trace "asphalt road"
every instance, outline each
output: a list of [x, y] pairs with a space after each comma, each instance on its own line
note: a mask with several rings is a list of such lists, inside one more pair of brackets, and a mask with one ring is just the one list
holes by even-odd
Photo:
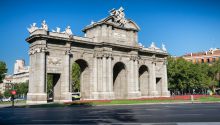
[[210, 125], [220, 125], [220, 103], [213, 104], [167, 104], [145, 105], [138, 105], [104, 106], [85, 106], [67, 107], [45, 108], [0, 108], [0, 125], [9, 124], [70, 124], [101, 124], [105, 123], [110, 124], [143, 124], [147, 123], [151, 125], [168, 125], [182, 125], [186, 124], [203, 125], [209, 124]]

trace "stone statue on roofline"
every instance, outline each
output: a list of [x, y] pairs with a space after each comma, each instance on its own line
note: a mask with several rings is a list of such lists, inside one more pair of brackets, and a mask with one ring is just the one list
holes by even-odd
[[166, 52], [167, 50], [164, 44], [162, 42], [162, 50]]
[[62, 30], [58, 27], [56, 27], [56, 30], [53, 30], [52, 28], [52, 32], [55, 32], [60, 33], [60, 30]]
[[110, 12], [110, 15], [113, 16], [115, 22], [121, 24], [119, 25], [124, 26], [127, 22], [126, 18], [125, 17], [124, 10], [121, 6], [118, 10], [114, 9], [113, 8]]
[[30, 32], [28, 33], [33, 33], [34, 31], [38, 29], [38, 27], [36, 27], [36, 23], [33, 23], [33, 24], [29, 26], [31, 27], [26, 29]]
[[73, 35], [70, 27], [71, 26], [67, 26], [66, 30], [65, 28], [65, 33], [68, 35]]
[[154, 42], [152, 42], [149, 48], [152, 49], [159, 49], [158, 46], [157, 48]]
[[47, 31], [48, 31], [48, 25], [47, 25], [45, 20], [43, 20], [43, 22], [41, 24], [41, 28]]

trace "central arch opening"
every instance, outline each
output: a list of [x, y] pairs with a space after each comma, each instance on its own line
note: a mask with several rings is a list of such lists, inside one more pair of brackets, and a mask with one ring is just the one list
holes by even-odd
[[80, 93], [80, 99], [84, 99], [89, 97], [90, 93], [89, 92], [89, 68], [88, 64], [85, 60], [81, 59], [77, 60], [73, 63], [72, 68], [72, 78], [73, 82], [72, 87], [72, 92], [76, 94], [76, 93]]
[[118, 99], [123, 99], [127, 97], [127, 84], [126, 73], [126, 69], [124, 63], [120, 62], [119, 62], [115, 64], [113, 68], [113, 89], [115, 94], [115, 98]]
[[139, 89], [141, 92], [142, 96], [148, 96], [149, 88], [149, 71], [147, 66], [143, 65], [139, 68]]

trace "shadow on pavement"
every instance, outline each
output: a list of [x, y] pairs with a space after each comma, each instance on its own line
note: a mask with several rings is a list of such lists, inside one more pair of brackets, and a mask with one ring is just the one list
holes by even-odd
[[56, 124], [72, 124], [70, 123], [79, 124], [97, 124], [122, 123], [137, 122], [137, 120], [133, 111], [133, 110], [122, 106], [115, 108], [117, 107], [106, 106], [108, 107], [102, 106], [94, 106], [90, 103], [62, 104], [56, 103], [52, 103], [54, 104], [50, 104], [30, 105], [16, 106], [12, 109], [11, 106], [3, 108], [0, 109], [1, 114], [0, 115], [1, 119], [0, 120], [0, 124]]

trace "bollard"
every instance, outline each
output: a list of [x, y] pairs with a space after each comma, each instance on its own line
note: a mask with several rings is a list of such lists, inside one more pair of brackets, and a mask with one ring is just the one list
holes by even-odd
[[12, 106], [14, 109], [14, 96], [16, 95], [16, 91], [14, 90], [12, 90], [11, 93], [12, 97], [11, 95], [12, 99]]
[[192, 94], [190, 97], [191, 99], [192, 104], [194, 100], [193, 95]]
[[12, 95], [12, 108], [14, 108], [14, 95]]

